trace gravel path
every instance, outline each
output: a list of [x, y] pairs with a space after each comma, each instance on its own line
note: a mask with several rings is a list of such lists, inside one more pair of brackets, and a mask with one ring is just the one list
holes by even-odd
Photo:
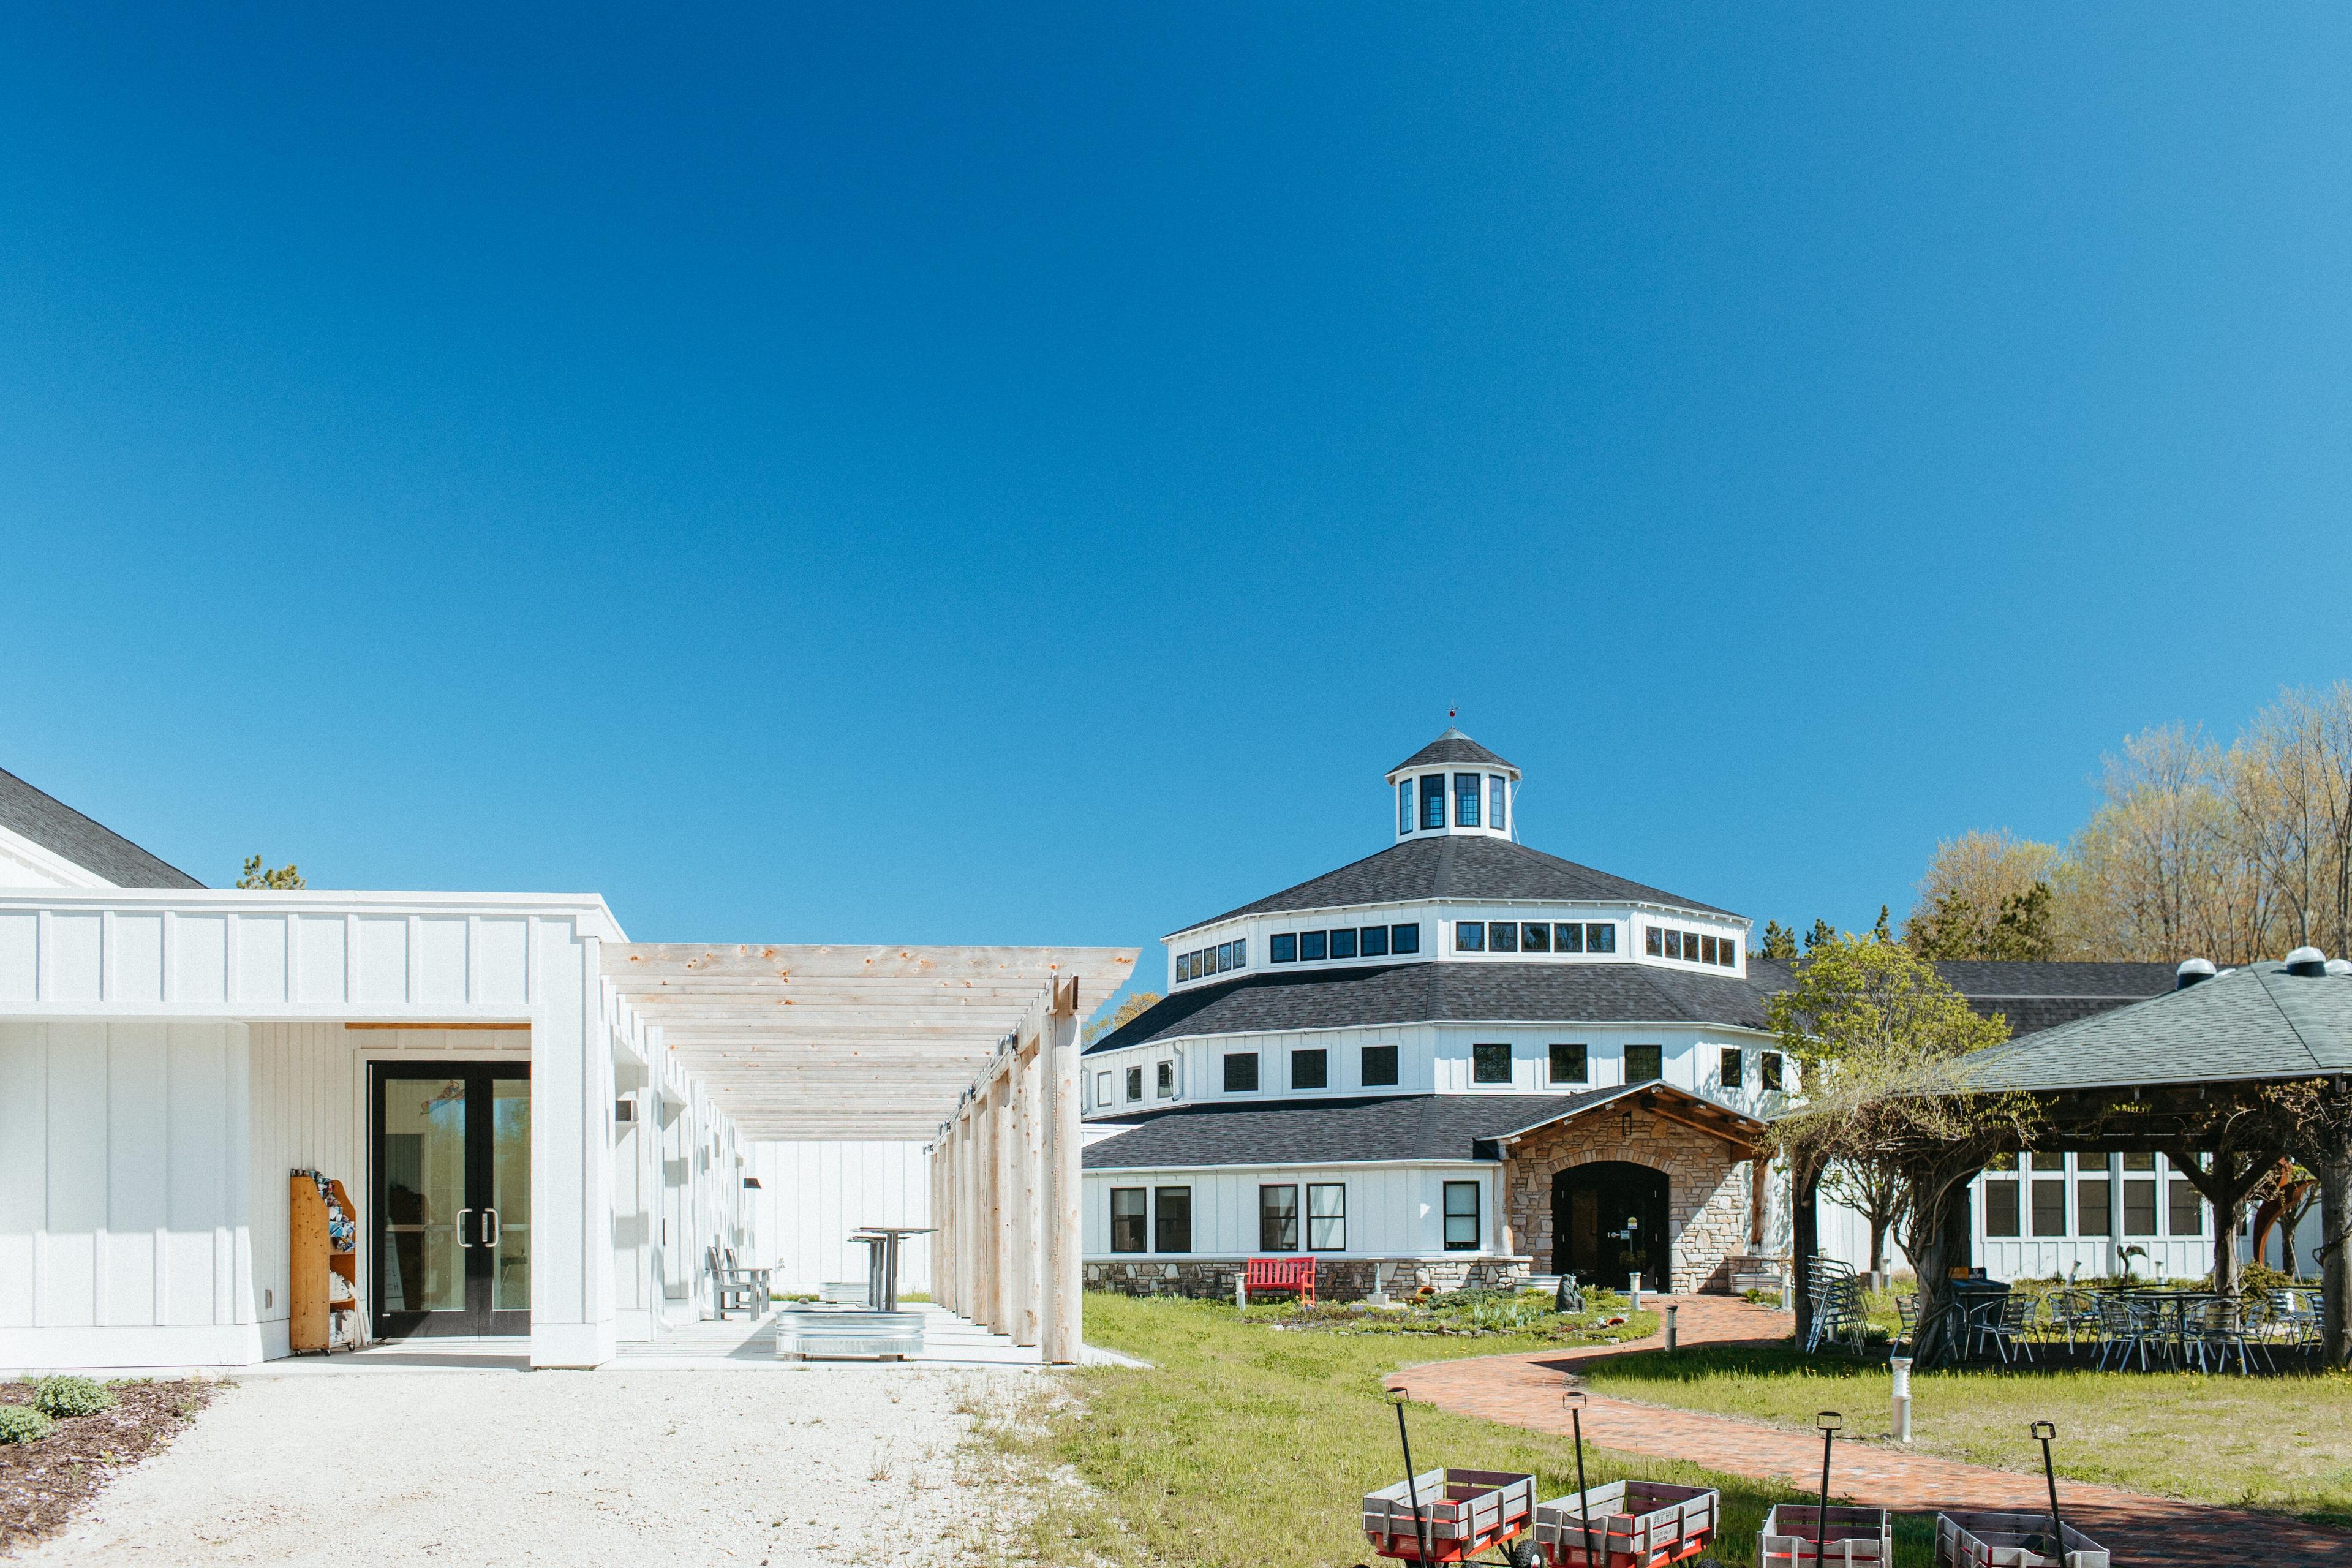
[[956, 1449], [971, 1424], [958, 1406], [992, 1405], [1019, 1391], [1017, 1376], [969, 1372], [820, 1366], [758, 1373], [674, 1371], [385, 1373], [249, 1379], [226, 1389], [166, 1450], [118, 1478], [74, 1527], [9, 1563], [180, 1564], [571, 1564], [871, 1563], [892, 1560], [918, 1543], [948, 1564], [974, 1556], [984, 1510], [1003, 1510], [1010, 1494], [957, 1472]]

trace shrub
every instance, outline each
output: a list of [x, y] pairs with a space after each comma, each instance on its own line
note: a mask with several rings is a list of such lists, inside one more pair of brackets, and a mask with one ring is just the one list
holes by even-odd
[[48, 1436], [54, 1425], [48, 1416], [31, 1406], [16, 1405], [0, 1405], [0, 1445], [34, 1442]]
[[67, 1418], [91, 1415], [110, 1407], [115, 1402], [114, 1394], [94, 1380], [78, 1375], [58, 1375], [43, 1379], [35, 1385], [32, 1405], [50, 1417]]

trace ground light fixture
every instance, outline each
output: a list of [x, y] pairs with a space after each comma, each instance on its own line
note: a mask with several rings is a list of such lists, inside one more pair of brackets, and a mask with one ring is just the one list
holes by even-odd
[[1579, 1507], [1583, 1540], [1585, 1564], [1594, 1563], [1589, 1512], [1589, 1489], [1586, 1479], [1580, 1424], [1581, 1410], [1588, 1402], [1587, 1393], [1571, 1387], [1563, 1394], [1563, 1404], [1571, 1419], [1576, 1456]]
[[1843, 1427], [1843, 1418], [1841, 1413], [1832, 1410], [1822, 1410], [1816, 1414], [1815, 1424], [1824, 1439], [1823, 1460], [1815, 1542], [1816, 1563], [1825, 1562], [1826, 1518], [1828, 1505], [1832, 1451], [1835, 1437]]

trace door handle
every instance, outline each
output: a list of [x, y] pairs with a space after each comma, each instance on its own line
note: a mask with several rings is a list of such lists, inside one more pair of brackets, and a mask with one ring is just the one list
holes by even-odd
[[501, 1224], [498, 1210], [494, 1207], [485, 1207], [482, 1211], [484, 1220], [481, 1245], [486, 1247], [496, 1247], [501, 1232]]
[[462, 1249], [469, 1249], [474, 1244], [466, 1239], [466, 1216], [475, 1211], [470, 1207], [464, 1207], [457, 1211], [455, 1228], [458, 1246]]

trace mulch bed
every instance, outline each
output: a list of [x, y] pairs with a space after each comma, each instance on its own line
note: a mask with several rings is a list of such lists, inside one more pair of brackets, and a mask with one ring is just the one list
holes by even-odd
[[[58, 1420], [49, 1436], [34, 1443], [0, 1444], [0, 1553], [58, 1531], [106, 1485], [117, 1469], [134, 1463], [173, 1438], [211, 1398], [219, 1385], [202, 1381], [154, 1381], [110, 1384], [118, 1403], [91, 1415]], [[0, 1383], [0, 1404], [30, 1404], [33, 1389], [29, 1383]]]

